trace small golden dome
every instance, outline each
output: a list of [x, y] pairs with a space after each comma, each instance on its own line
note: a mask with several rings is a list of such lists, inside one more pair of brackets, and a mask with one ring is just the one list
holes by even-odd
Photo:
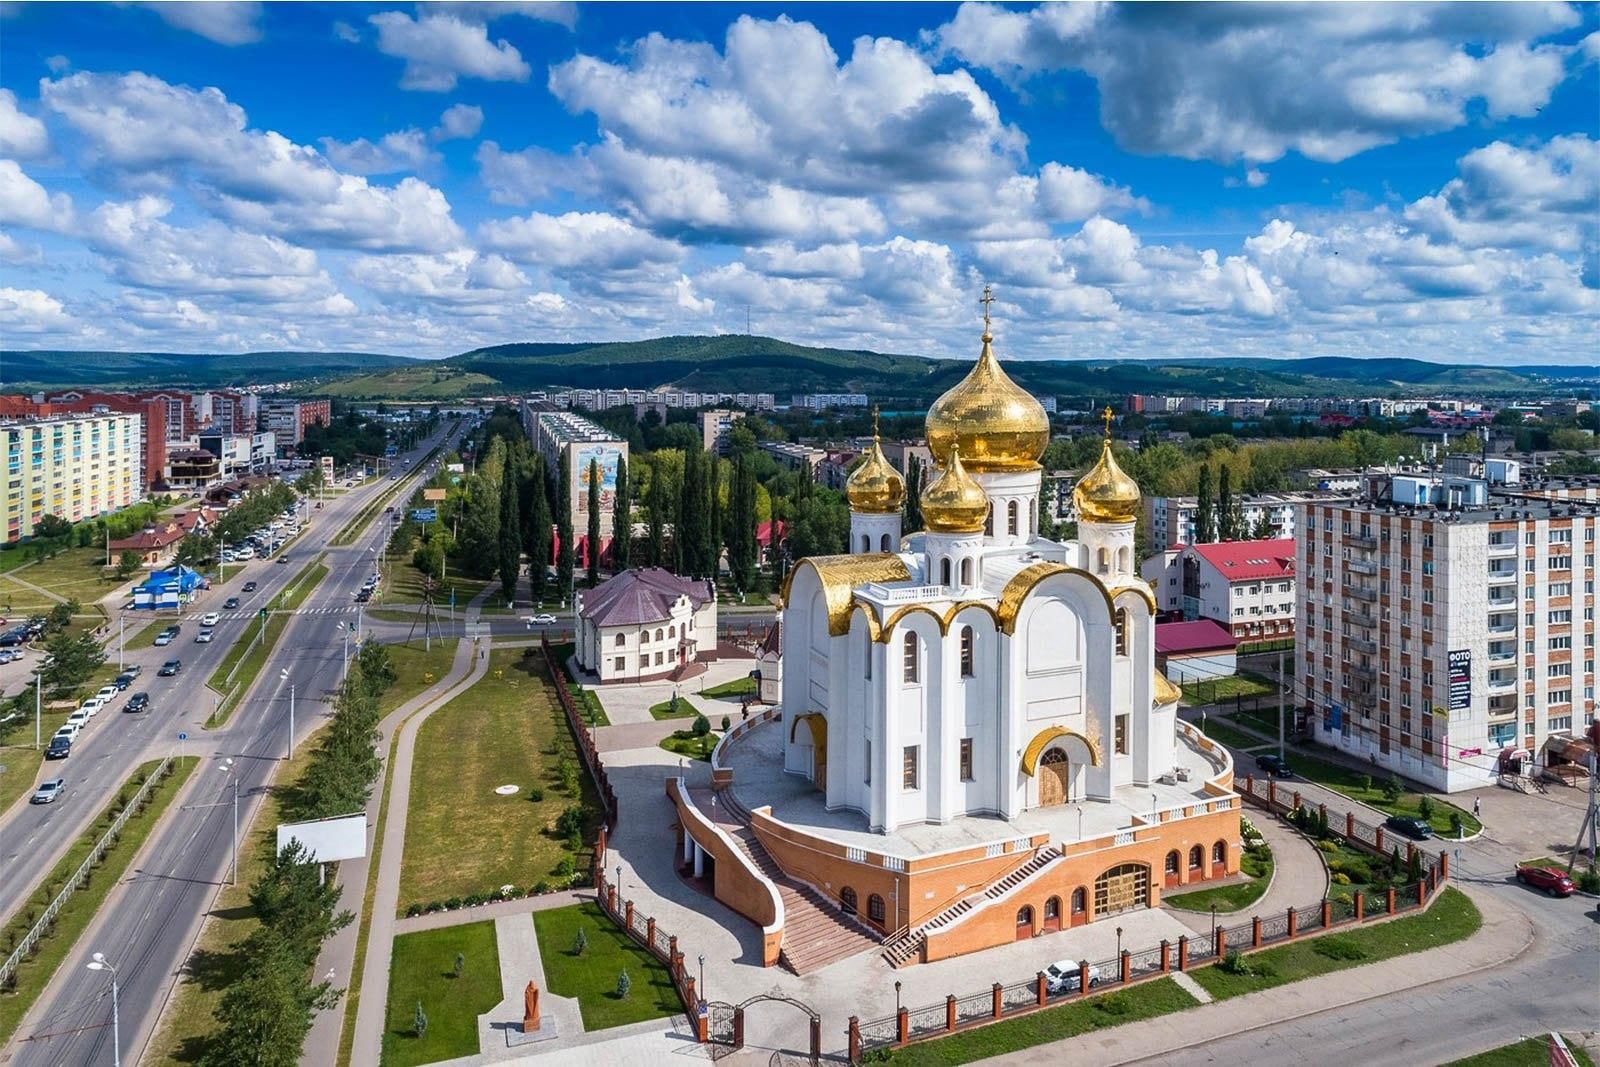
[[959, 444], [952, 444], [949, 460], [940, 477], [923, 490], [920, 500], [926, 530], [939, 533], [976, 533], [982, 530], [989, 511], [989, 501], [981, 486], [967, 473], [962, 463]]
[[1099, 461], [1077, 484], [1072, 493], [1079, 522], [1115, 524], [1136, 522], [1140, 508], [1141, 494], [1138, 484], [1119, 467], [1113, 454], [1109, 432], [1111, 412], [1106, 408], [1107, 432]]
[[1153, 698], [1152, 702], [1154, 706], [1163, 706], [1176, 703], [1182, 698], [1182, 691], [1167, 678], [1158, 668], [1153, 675]]
[[904, 480], [897, 470], [888, 462], [881, 449], [875, 410], [873, 443], [864, 460], [849, 476], [845, 491], [851, 510], [858, 513], [891, 514], [899, 511], [904, 503], [906, 493]]
[[1030, 470], [1038, 467], [1038, 460], [1050, 441], [1049, 419], [1040, 403], [1010, 379], [993, 354], [987, 305], [993, 299], [985, 289], [985, 324], [980, 355], [970, 374], [935, 401], [926, 418], [926, 436], [929, 449], [941, 464], [948, 464], [951, 451], [958, 445], [970, 470], [977, 472]]

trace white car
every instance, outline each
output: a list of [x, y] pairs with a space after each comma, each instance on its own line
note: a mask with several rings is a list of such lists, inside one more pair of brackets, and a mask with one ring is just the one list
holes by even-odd
[[237, 561], [248, 561], [254, 559], [255, 555], [254, 549], [246, 545], [235, 554]]
[[522, 621], [529, 626], [536, 625], [547, 625], [556, 623], [557, 619], [554, 615], [547, 613], [541, 613], [522, 617]]
[[76, 723], [72, 722], [69, 715], [69, 720], [59, 728], [53, 736], [57, 738], [63, 737], [70, 741], [74, 740], [80, 731], [83, 724], [81, 721]]
[[214, 631], [210, 629], [200, 629], [195, 638], [195, 643], [209, 643], [213, 641], [214, 637]]
[[84, 708], [80, 708], [70, 714], [64, 725], [74, 727], [74, 737], [77, 731], [82, 729], [88, 722], [91, 716], [91, 712]]
[[[1062, 960], [1050, 965], [1045, 971], [1047, 991], [1052, 994], [1078, 991], [1080, 978], [1080, 966], [1078, 962], [1070, 960]], [[1091, 988], [1095, 987], [1100, 983], [1102, 976], [1098, 967], [1091, 965], [1088, 970], [1088, 983]]]
[[14, 660], [22, 658], [21, 653], [11, 649], [0, 649], [0, 664], [8, 663]]
[[220, 615], [216, 612], [208, 612], [201, 617], [200, 621], [201, 625], [209, 627], [217, 625], [220, 620]]
[[79, 710], [86, 712], [88, 716], [92, 718], [95, 714], [105, 706], [106, 701], [97, 696], [85, 699]]
[[102, 702], [102, 706], [111, 702], [121, 691], [114, 685], [106, 685], [96, 692], [96, 696]]

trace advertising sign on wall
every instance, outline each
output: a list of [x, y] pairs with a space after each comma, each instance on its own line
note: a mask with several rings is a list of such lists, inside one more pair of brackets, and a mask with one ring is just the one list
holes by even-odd
[[1471, 704], [1471, 650], [1450, 650], [1448, 654], [1449, 684], [1449, 709], [1452, 711], [1468, 709]]
[[600, 443], [575, 445], [571, 448], [573, 471], [572, 483], [575, 496], [575, 505], [577, 514], [588, 515], [589, 480], [593, 463], [600, 488], [600, 509], [603, 514], [611, 512], [614, 506], [619, 462], [622, 453], [615, 445]]

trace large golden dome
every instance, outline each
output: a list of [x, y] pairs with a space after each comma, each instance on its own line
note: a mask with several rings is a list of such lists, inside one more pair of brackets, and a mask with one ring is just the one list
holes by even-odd
[[[973, 369], [962, 381], [942, 395], [929, 410], [925, 423], [928, 447], [941, 464], [949, 464], [948, 456], [957, 443], [969, 469], [976, 472], [1034, 470], [1050, 439], [1049, 420], [1041, 404], [1009, 378], [993, 354], [987, 309], [980, 355]], [[991, 300], [986, 289], [985, 301]]]
[[920, 505], [926, 530], [938, 533], [977, 533], [983, 529], [989, 510], [989, 501], [981, 486], [965, 471], [960, 452], [960, 444], [952, 444], [947, 463], [940, 477], [926, 487], [921, 494]]
[[859, 513], [891, 514], [899, 511], [903, 505], [906, 493], [905, 482], [897, 470], [888, 462], [881, 449], [877, 425], [877, 416], [875, 411], [873, 443], [864, 460], [851, 474], [847, 481], [845, 491], [851, 510]]
[[1110, 408], [1106, 411], [1108, 430], [1098, 462], [1077, 484], [1072, 494], [1079, 522], [1115, 524], [1136, 522], [1140, 509], [1141, 493], [1136, 482], [1121, 469], [1114, 457], [1109, 432]]

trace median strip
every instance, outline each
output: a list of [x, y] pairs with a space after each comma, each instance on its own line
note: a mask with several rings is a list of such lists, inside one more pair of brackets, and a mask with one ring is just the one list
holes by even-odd
[[216, 706], [204, 725], [208, 729], [217, 729], [224, 725], [263, 667], [296, 610], [330, 571], [319, 556], [299, 571], [277, 599], [278, 608], [259, 616], [255, 623], [256, 635], [252, 639], [236, 641], [208, 680], [208, 687], [215, 694]]
[[[397, 480], [391, 487], [366, 505], [329, 541], [330, 546], [346, 546], [355, 542], [379, 512], [380, 508], [391, 502], [399, 491], [409, 485], [412, 479], [409, 473], [405, 478]], [[424, 469], [440, 452], [443, 445], [435, 447], [414, 466], [413, 471]]]

